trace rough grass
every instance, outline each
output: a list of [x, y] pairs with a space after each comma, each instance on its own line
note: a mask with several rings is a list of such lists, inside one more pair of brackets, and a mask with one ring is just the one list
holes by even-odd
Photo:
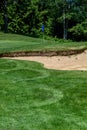
[[43, 68], [43, 65], [35, 62], [23, 61], [10, 60], [4, 59], [0, 59], [0, 130], [87, 130], [87, 71], [60, 71], [50, 70]]
[[24, 51], [35, 51], [48, 50], [52, 50], [50, 51], [55, 50], [53, 51], [57, 50], [61, 50], [74, 49], [86, 49], [87, 47], [87, 42], [75, 42], [67, 41], [66, 39], [66, 41], [59, 39], [61, 40], [56, 40], [52, 38], [48, 40], [44, 39], [44, 42], [42, 39], [38, 38], [33, 38], [26, 36], [19, 35], [13, 34], [8, 34], [0, 33], [0, 53], [9, 52]]

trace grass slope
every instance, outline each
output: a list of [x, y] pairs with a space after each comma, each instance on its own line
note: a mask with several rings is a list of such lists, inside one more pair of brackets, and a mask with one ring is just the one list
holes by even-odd
[[0, 130], [87, 130], [87, 71], [58, 71], [50, 70], [43, 68], [43, 65], [35, 62], [21, 61], [2, 59], [0, 59]]
[[44, 41], [41, 39], [37, 38], [33, 38], [25, 36], [13, 34], [8, 34], [0, 33], [0, 53], [9, 52], [24, 51], [35, 51], [48, 50], [52, 50], [50, 51], [55, 50], [53, 51], [57, 50], [61, 50], [74, 49], [80, 49], [87, 48], [87, 42], [75, 42], [60, 40], [56, 40], [55, 42], [55, 39], [44, 40]]

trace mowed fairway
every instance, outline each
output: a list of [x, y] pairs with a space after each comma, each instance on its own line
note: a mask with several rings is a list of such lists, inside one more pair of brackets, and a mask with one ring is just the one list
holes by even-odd
[[42, 64], [41, 64], [34, 62], [24, 61], [12, 60], [4, 59], [0, 59], [0, 130], [87, 130], [87, 71], [61, 71], [45, 69]]

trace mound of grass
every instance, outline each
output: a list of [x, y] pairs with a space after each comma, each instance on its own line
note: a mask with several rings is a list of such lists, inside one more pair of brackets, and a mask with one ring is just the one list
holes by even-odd
[[85, 71], [56, 71], [43, 68], [43, 65], [35, 62], [21, 61], [14, 60], [0, 59], [0, 130], [87, 130], [87, 72]]
[[13, 34], [8, 34], [0, 33], [0, 53], [12, 52], [21, 51], [35, 51], [48, 50], [55, 51], [60, 50], [75, 49], [84, 49], [82, 48], [86, 49], [87, 47], [87, 42], [75, 42], [60, 40], [58, 40], [60, 39], [56, 40], [52, 38], [48, 40], [44, 39], [44, 42], [43, 39], [37, 38], [33, 38], [26, 36], [19, 35]]

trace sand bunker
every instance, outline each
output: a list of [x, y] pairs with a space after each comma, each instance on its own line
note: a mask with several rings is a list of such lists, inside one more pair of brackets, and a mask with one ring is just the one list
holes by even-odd
[[51, 57], [41, 56], [36, 56], [22, 57], [15, 57], [9, 59], [11, 59], [26, 60], [39, 62], [44, 64], [44, 67], [51, 69], [62, 70], [87, 70], [87, 50], [85, 51], [84, 52], [84, 53], [76, 55], [66, 56], [55, 56]]

